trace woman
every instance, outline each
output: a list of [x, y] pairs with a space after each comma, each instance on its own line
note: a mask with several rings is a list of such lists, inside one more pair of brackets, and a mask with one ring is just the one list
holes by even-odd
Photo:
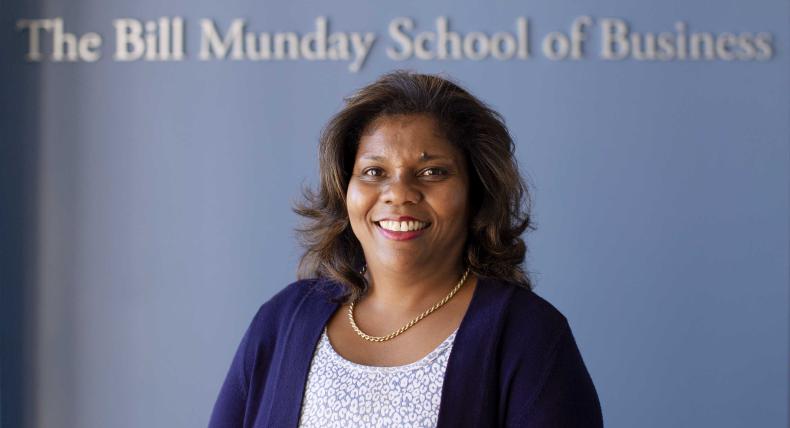
[[513, 143], [500, 115], [457, 85], [441, 77], [398, 71], [385, 75], [346, 99], [346, 105], [327, 125], [320, 140], [320, 186], [295, 210], [309, 220], [301, 232], [306, 250], [300, 265], [300, 278], [261, 306], [242, 340], [213, 411], [210, 427], [366, 426], [519, 427], [599, 427], [603, 424], [598, 397], [564, 315], [531, 291], [531, 283], [522, 266], [527, 249], [520, 235], [531, 227], [528, 194], [516, 166]]

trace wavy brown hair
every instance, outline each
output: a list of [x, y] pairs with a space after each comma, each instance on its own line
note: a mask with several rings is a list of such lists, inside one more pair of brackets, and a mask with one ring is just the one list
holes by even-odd
[[514, 154], [514, 143], [501, 115], [446, 77], [399, 70], [384, 75], [345, 99], [345, 106], [327, 123], [320, 136], [319, 151], [320, 183], [317, 190], [305, 189], [302, 201], [293, 210], [307, 220], [297, 231], [305, 251], [299, 263], [298, 278], [323, 277], [337, 281], [347, 288], [343, 300], [356, 299], [367, 289], [367, 281], [360, 271], [365, 262], [362, 247], [352, 231], [346, 207], [346, 192], [352, 172], [360, 137], [367, 126], [382, 115], [425, 114], [434, 117], [448, 140], [464, 154], [468, 166], [470, 187], [469, 191], [471, 212], [465, 252], [465, 264], [478, 276], [496, 278], [532, 289], [532, 283], [523, 266], [527, 248], [521, 236], [526, 230], [535, 228], [530, 219], [531, 202], [527, 188], [519, 172]]

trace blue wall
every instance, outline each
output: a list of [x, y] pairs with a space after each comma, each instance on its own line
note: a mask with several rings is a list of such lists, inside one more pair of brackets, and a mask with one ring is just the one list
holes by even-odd
[[[3, 262], [3, 416], [10, 426], [109, 427], [203, 426], [244, 328], [261, 302], [294, 279], [299, 250], [292, 230], [300, 220], [289, 210], [303, 185], [316, 183], [316, 140], [325, 121], [342, 106], [342, 97], [394, 67], [448, 73], [503, 114], [516, 140], [520, 166], [532, 186], [538, 230], [527, 236], [536, 291], [566, 314], [601, 398], [606, 424], [611, 427], [786, 426], [788, 397], [790, 158], [790, 64], [787, 58], [789, 5], [783, 1], [728, 2], [603, 0], [590, 5], [566, 0], [517, 5], [510, 2], [294, 2], [70, 1], [47, 0], [25, 6], [5, 1], [2, 33], [4, 80], [2, 143], [4, 250], [15, 257]], [[348, 71], [348, 61], [199, 61], [199, 18], [212, 18], [223, 31], [234, 18], [245, 18], [251, 32], [312, 31], [317, 16], [329, 19], [329, 31], [375, 32], [378, 38], [358, 73]], [[683, 20], [691, 31], [772, 33], [771, 60], [607, 61], [599, 58], [601, 18], [620, 17], [638, 32], [671, 32]], [[418, 31], [432, 30], [436, 17], [447, 16], [454, 31], [516, 32], [516, 16], [529, 17], [532, 51], [530, 60], [395, 61], [387, 57], [387, 26], [395, 17], [413, 17]], [[186, 59], [179, 62], [113, 61], [114, 18], [156, 19], [181, 15], [186, 23]], [[97, 62], [24, 62], [28, 34], [15, 29], [17, 19], [63, 17], [66, 31], [82, 34], [93, 31], [103, 36], [102, 57]], [[540, 37], [553, 31], [569, 32], [571, 20], [584, 14], [592, 17], [584, 60], [551, 61], [541, 54]]]

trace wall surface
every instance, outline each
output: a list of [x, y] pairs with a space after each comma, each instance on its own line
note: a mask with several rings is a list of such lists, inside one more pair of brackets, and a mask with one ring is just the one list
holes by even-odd
[[[241, 335], [260, 303], [293, 280], [300, 251], [293, 230], [300, 220], [290, 210], [302, 187], [317, 182], [316, 144], [321, 128], [350, 92], [394, 67], [447, 73], [503, 114], [516, 141], [519, 163], [532, 189], [537, 230], [526, 236], [530, 250], [527, 262], [539, 293], [567, 316], [601, 399], [607, 427], [782, 427], [788, 424], [790, 151], [789, 6], [786, 1], [714, 2], [686, 0], [495, 2], [259, 2], [46, 0], [25, 6], [3, 2], [12, 13], [2, 17], [3, 72], [13, 80], [4, 82], [2, 142], [5, 164], [19, 166], [3, 189], [3, 219], [9, 226], [5, 249], [25, 259], [4, 264], [4, 340], [20, 346], [3, 348], [3, 417], [10, 426], [21, 424], [38, 427], [203, 427]], [[348, 60], [315, 60], [252, 60], [248, 51], [201, 61], [201, 19], [209, 19], [224, 35], [238, 17], [256, 37], [263, 33], [316, 31], [317, 17], [326, 17], [329, 33], [375, 33], [375, 39], [362, 63], [349, 43]], [[621, 18], [633, 33], [676, 33], [676, 21], [685, 22], [688, 32], [771, 34], [771, 51], [742, 49], [745, 59], [726, 60], [727, 50], [713, 52], [717, 59], [614, 60], [601, 57], [605, 18]], [[519, 58], [518, 45], [509, 59], [443, 59], [392, 59], [404, 48], [387, 31], [396, 17], [412, 18], [411, 38], [424, 31], [437, 32], [435, 20], [442, 15], [459, 34], [508, 32], [518, 44], [518, 16], [529, 20], [530, 58]], [[156, 20], [161, 17], [183, 18], [185, 56], [181, 61], [116, 59], [116, 19]], [[18, 20], [58, 18], [84, 47], [79, 62], [53, 59], [50, 33], [42, 33], [42, 60], [28, 63], [29, 31], [16, 29]], [[550, 60], [542, 48], [543, 37], [555, 31], [570, 35], [574, 18], [591, 17], [580, 59]], [[431, 38], [419, 56], [439, 55]], [[90, 49], [91, 31], [103, 38], [101, 49]]]

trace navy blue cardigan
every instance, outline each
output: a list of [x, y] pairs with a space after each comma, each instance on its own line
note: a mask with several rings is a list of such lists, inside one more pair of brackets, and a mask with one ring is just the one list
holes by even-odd
[[[603, 425], [599, 399], [566, 319], [555, 307], [529, 290], [482, 276], [457, 333], [445, 373], [438, 420], [438, 427], [599, 427]], [[342, 290], [338, 284], [325, 280], [310, 279], [292, 283], [261, 306], [244, 336], [220, 391], [210, 419], [209, 427], [297, 427], [305, 385], [314, 349], [329, 318], [340, 307], [330, 299], [339, 296]]]

